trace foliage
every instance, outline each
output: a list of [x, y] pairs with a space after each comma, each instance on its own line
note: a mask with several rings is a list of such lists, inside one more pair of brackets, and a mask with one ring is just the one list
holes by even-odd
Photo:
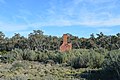
[[48, 54], [46, 53], [39, 52], [38, 59], [38, 61], [43, 62], [44, 62], [49, 59]]
[[[0, 66], [0, 80], [86, 80], [79, 77], [77, 79], [76, 77], [72, 75], [67, 75], [70, 74], [72, 73], [70, 72], [74, 72], [77, 70], [72, 70], [69, 68], [63, 67], [59, 65], [55, 65], [51, 66], [50, 65], [42, 64], [38, 62], [28, 61], [24, 61], [18, 62], [20, 61], [16, 61], [11, 64], [7, 63], [9, 64], [2, 64], [2, 66]], [[6, 67], [9, 65], [11, 67]]]
[[88, 58], [89, 56], [88, 62], [88, 66], [91, 68], [101, 68], [102, 65], [104, 60], [105, 55], [102, 54], [94, 51], [95, 50], [91, 50], [89, 55]]
[[57, 51], [49, 51], [45, 52], [37, 51], [30, 50], [28, 49], [24, 50], [18, 49], [14, 49], [16, 50], [13, 50], [6, 55], [7, 58], [13, 60], [11, 59], [16, 60], [24, 60], [35, 61], [46, 62], [48, 60], [52, 60], [56, 63], [67, 63], [69, 65], [73, 66], [75, 68], [87, 67], [96, 68], [100, 68], [104, 60], [104, 58], [105, 54], [99, 53], [97, 50], [97, 52], [93, 50], [82, 49], [74, 50], [67, 52], [62, 53]]
[[[19, 33], [15, 33], [15, 35], [10, 38], [6, 37], [4, 33], [0, 32], [0, 51], [11, 51], [16, 48], [18, 48], [24, 50], [26, 49], [33, 50], [43, 51], [48, 50], [59, 50], [59, 47], [62, 43], [62, 37], [52, 36], [45, 35], [43, 34], [44, 32], [40, 30], [33, 30], [33, 32], [29, 34], [28, 33], [28, 37], [21, 36]], [[69, 34], [70, 36], [68, 40], [68, 42], [71, 42], [72, 44], [72, 48], [75, 49], [90, 49], [103, 48], [108, 50], [112, 50], [119, 49], [120, 47], [120, 33], [119, 33], [115, 35], [105, 35], [101, 32], [102, 33], [96, 34], [97, 36], [96, 38], [94, 34], [92, 34], [91, 33], [90, 38], [80, 38], [76, 36], [74, 36], [70, 34]]]
[[[1, 69], [0, 73], [1, 78], [3, 76], [2, 74], [4, 74], [4, 77], [5, 80], [10, 80], [23, 79], [27, 80], [32, 79], [37, 80], [38, 78], [42, 80], [43, 79], [48, 79], [48, 78], [52, 80], [54, 79], [63, 80], [70, 80], [69, 76], [65, 77], [66, 69], [62, 68], [61, 70], [55, 68], [53, 69], [49, 66], [54, 66], [54, 63], [61, 65], [61, 64], [67, 66], [72, 67], [71, 69], [75, 68], [76, 70], [82, 68], [83, 70], [83, 68], [87, 69], [88, 68], [93, 69], [97, 68], [98, 69], [103, 69], [100, 71], [98, 70], [98, 74], [99, 72], [103, 74], [102, 77], [110, 77], [107, 79], [112, 79], [119, 80], [120, 78], [120, 33], [119, 33], [115, 35], [104, 35], [102, 32], [98, 34], [95, 35], [97, 35], [96, 38], [94, 34], [90, 34], [90, 38], [80, 38], [76, 36], [69, 34], [70, 38], [69, 36], [68, 42], [71, 42], [72, 44], [72, 50], [67, 52], [59, 52], [59, 48], [62, 43], [62, 37], [52, 36], [45, 35], [43, 34], [44, 32], [40, 30], [32, 30], [34, 31], [27, 36], [29, 37], [26, 37], [22, 36], [18, 33], [11, 37], [12, 38], [5, 37], [5, 34], [0, 31], [0, 61], [2, 62], [1, 64], [7, 63], [6, 65], [8, 64], [12, 66], [7, 72], [11, 74], [11, 75], [6, 74], [6, 72], [4, 71], [2, 71], [2, 67], [0, 65]], [[23, 60], [32, 61], [37, 61], [45, 63], [45, 66], [42, 66], [43, 68], [40, 67], [32, 65], [33, 64], [27, 65], [30, 63], [23, 63], [19, 62], [13, 63], [16, 61], [25, 61]], [[37, 70], [33, 72], [27, 71], [29, 72], [25, 72], [25, 75], [29, 74], [29, 78], [25, 77], [22, 75], [21, 75], [17, 73], [23, 70], [23, 74], [24, 72], [23, 68], [24, 69], [25, 69], [29, 68], [30, 70], [34, 70], [37, 67]], [[76, 74], [73, 75], [79, 75], [80, 73]], [[74, 80], [74, 77], [72, 76], [73, 79], [71, 80]], [[13, 77], [12, 75], [17, 75]], [[67, 72], [70, 74], [70, 71]], [[49, 63], [50, 63], [52, 64], [48, 64]], [[43, 67], [48, 67], [46, 68]], [[50, 68], [51, 70], [48, 69]], [[91, 70], [90, 73], [91, 75]], [[34, 74], [37, 73], [39, 74]], [[40, 70], [40, 74], [39, 72]]]
[[[15, 49], [3, 55], [4, 59], [3, 58], [2, 62], [7, 63], [11, 63], [13, 64], [11, 69], [13, 70], [15, 69], [20, 70], [18, 69], [24, 68], [25, 70], [25, 66], [28, 64], [24, 63], [24, 64], [20, 62], [18, 63], [12, 63], [15, 61], [21, 61], [25, 60], [30, 61], [37, 61], [42, 62], [46, 64], [46, 66], [49, 65], [53, 66], [54, 65], [60, 63], [58, 64], [64, 66], [64, 62], [65, 64], [65, 66], [69, 66], [70, 68], [70, 66], [76, 69], [85, 68], [96, 69], [94, 68], [101, 69], [102, 69], [102, 73], [100, 70], [100, 74], [101, 76], [108, 75], [105, 77], [107, 77], [112, 76], [117, 78], [118, 76], [119, 78], [120, 72], [120, 50], [116, 50], [108, 51], [104, 49], [75, 49], [68, 52], [60, 53], [62, 52], [56, 51], [37, 51], [26, 49], [25, 50], [19, 49]], [[33, 68], [33, 66], [30, 67]], [[50, 72], [45, 72], [48, 73]], [[104, 78], [106, 79], [108, 78]], [[98, 73], [99, 75], [99, 72]], [[106, 73], [107, 72], [109, 73]], [[102, 75], [103, 74], [105, 75]]]
[[103, 66], [103, 69], [108, 72], [111, 72], [111, 76], [117, 76], [115, 77], [120, 79], [120, 50], [112, 50], [114, 51], [110, 51], [110, 54], [109, 52], [105, 58]]
[[75, 68], [83, 68], [87, 67], [94, 68], [100, 68], [101, 67], [104, 60], [105, 54], [102, 54], [97, 51], [97, 52], [94, 50], [88, 50], [84, 49], [82, 50], [74, 50], [74, 57], [72, 56], [73, 57], [70, 63], [70, 65], [74, 67]]
[[38, 55], [35, 51], [31, 50], [27, 50], [26, 56], [26, 60], [35, 61], [37, 60]]
[[71, 61], [71, 66], [75, 68], [83, 68], [87, 67], [87, 61], [83, 59], [86, 59], [81, 57], [83, 56], [79, 56], [79, 57], [73, 59], [72, 63]]

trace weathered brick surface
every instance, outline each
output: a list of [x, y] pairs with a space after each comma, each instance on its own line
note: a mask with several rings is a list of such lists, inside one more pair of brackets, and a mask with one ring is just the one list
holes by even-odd
[[60, 51], [63, 52], [68, 51], [72, 49], [72, 43], [68, 43], [67, 40], [69, 36], [67, 34], [63, 34], [63, 42], [61, 46], [60, 47]]

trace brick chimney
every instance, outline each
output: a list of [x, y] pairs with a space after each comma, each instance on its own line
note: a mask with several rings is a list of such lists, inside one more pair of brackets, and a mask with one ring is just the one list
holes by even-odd
[[67, 44], [67, 40], [68, 36], [67, 34], [63, 34], [63, 44]]
[[68, 51], [72, 49], [72, 44], [67, 42], [67, 38], [70, 37], [66, 34], [63, 34], [63, 42], [61, 46], [60, 47], [60, 51], [63, 52]]

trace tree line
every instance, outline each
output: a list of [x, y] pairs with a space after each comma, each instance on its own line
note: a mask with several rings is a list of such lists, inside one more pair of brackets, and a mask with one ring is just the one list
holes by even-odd
[[[19, 33], [15, 33], [11, 38], [6, 37], [4, 33], [0, 31], [0, 51], [10, 51], [16, 48], [24, 50], [25, 49], [36, 50], [40, 51], [51, 50], [59, 50], [59, 47], [62, 43], [62, 37], [53, 36], [49, 35], [44, 35], [44, 32], [40, 30], [33, 30], [33, 32], [29, 34], [28, 33], [28, 37], [21, 36]], [[118, 33], [115, 35], [105, 35], [101, 32], [98, 34], [96, 34], [96, 38], [94, 34], [91, 34], [89, 38], [79, 38], [78, 36], [74, 36], [68, 33], [70, 35], [70, 39], [69, 37], [68, 42], [71, 42], [72, 44], [73, 49], [89, 49], [104, 48], [109, 50], [113, 50], [118, 49], [120, 48], [120, 33]]]

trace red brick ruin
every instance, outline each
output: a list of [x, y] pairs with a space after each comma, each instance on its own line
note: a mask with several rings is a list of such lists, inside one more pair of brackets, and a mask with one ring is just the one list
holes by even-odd
[[61, 46], [60, 47], [60, 52], [70, 51], [72, 48], [72, 43], [68, 43], [67, 40], [69, 36], [67, 34], [63, 34], [63, 42]]

